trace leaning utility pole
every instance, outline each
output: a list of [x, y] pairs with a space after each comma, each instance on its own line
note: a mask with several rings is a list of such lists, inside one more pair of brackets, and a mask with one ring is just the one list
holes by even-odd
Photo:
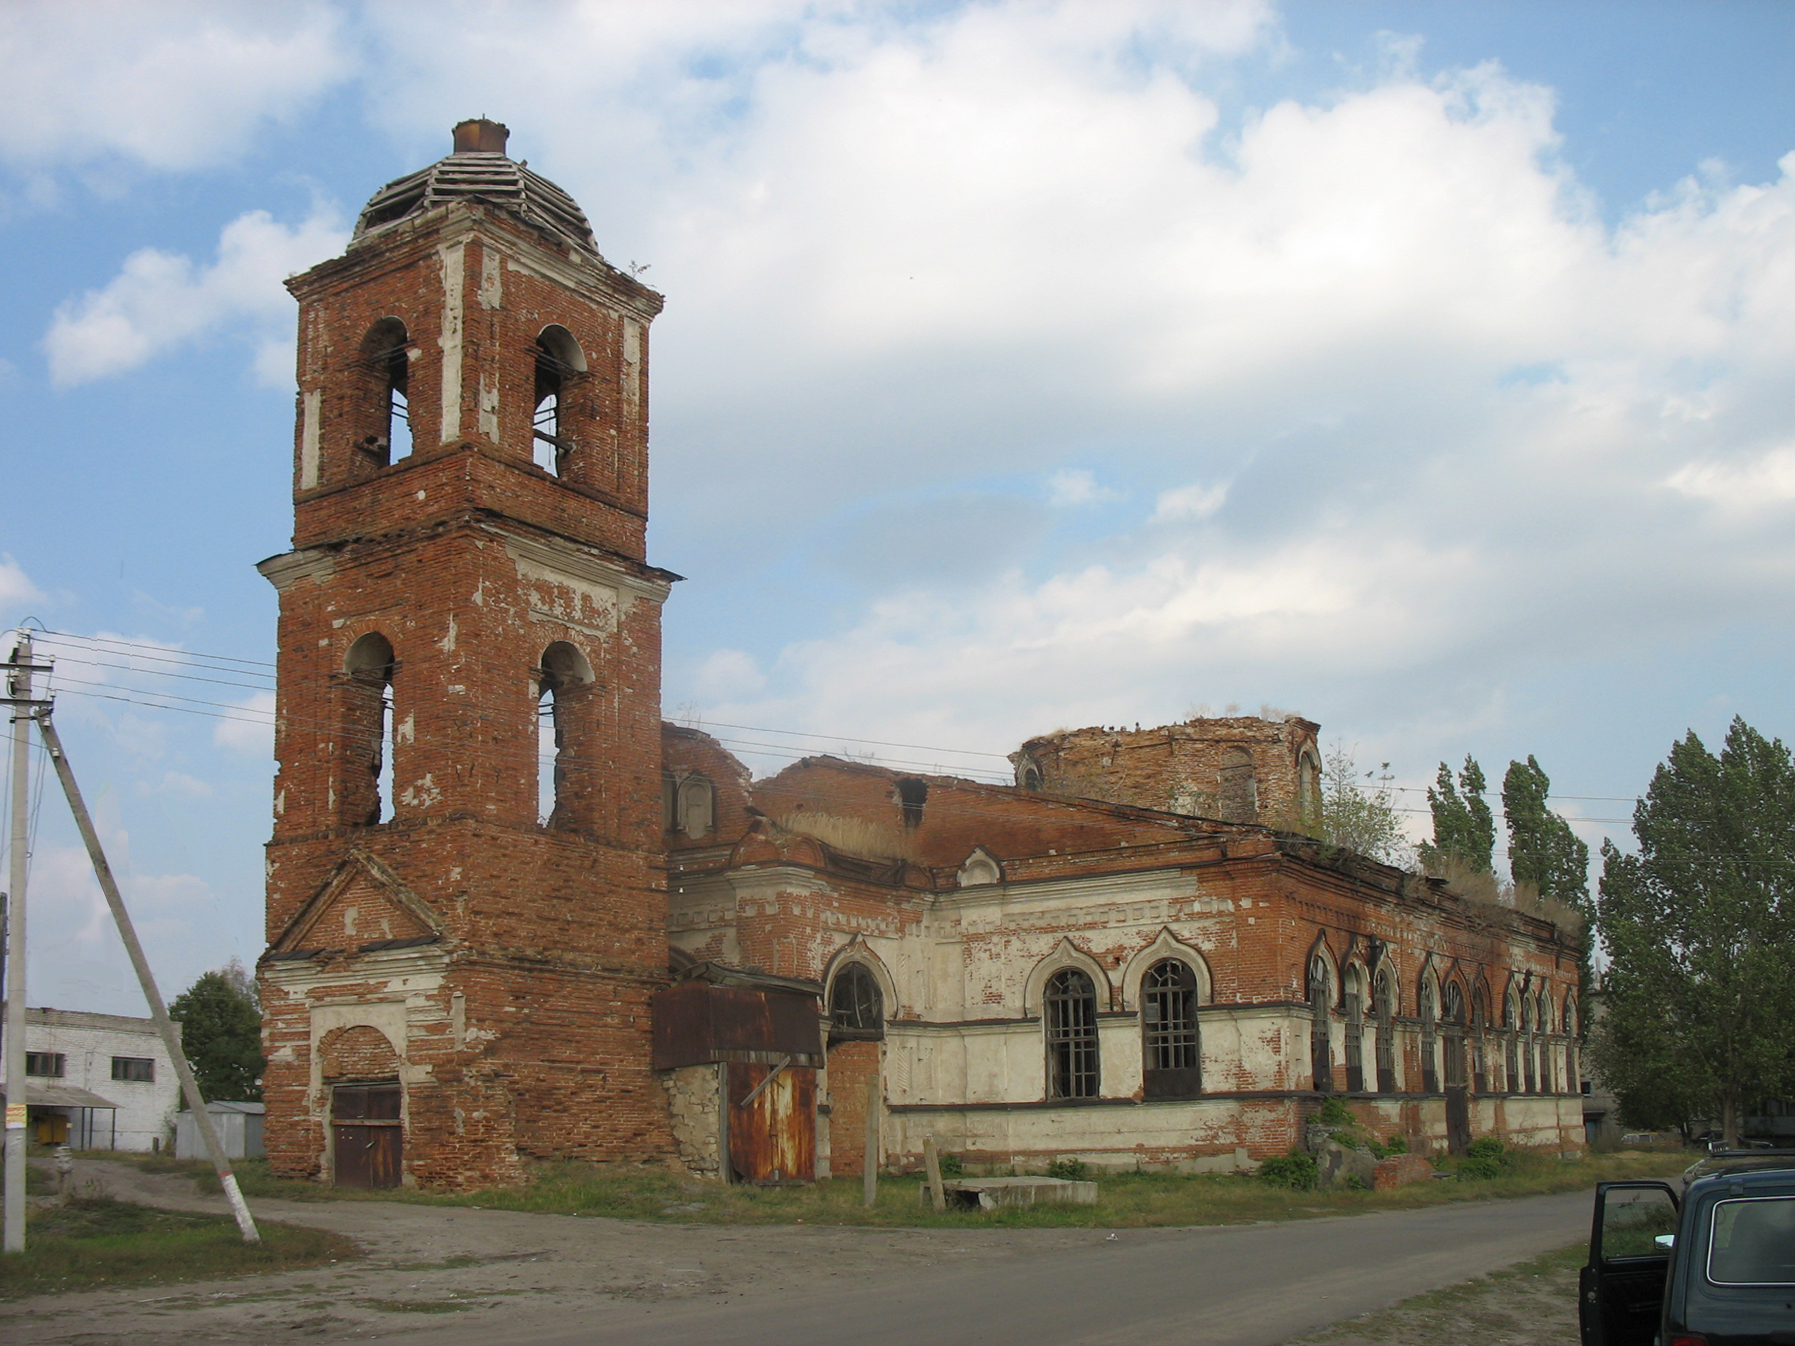
[[34, 713], [49, 755], [134, 968], [154, 1022], [173, 1063], [185, 1096], [245, 1242], [258, 1243], [259, 1235], [187, 1059], [178, 1030], [169, 1017], [66, 756], [47, 704]]
[[29, 633], [22, 631], [7, 667], [10, 673], [7, 701], [12, 705], [11, 820], [6, 965], [4, 1181], [4, 1252], [15, 1253], [25, 1250], [25, 1212], [27, 1104], [25, 1014], [25, 953], [29, 775], [28, 770], [29, 728], [35, 707], [32, 703], [33, 658]]

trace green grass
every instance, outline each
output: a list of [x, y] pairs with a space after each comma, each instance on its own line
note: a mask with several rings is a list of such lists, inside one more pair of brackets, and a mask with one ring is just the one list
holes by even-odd
[[124, 1285], [200, 1279], [317, 1266], [360, 1256], [357, 1245], [338, 1234], [259, 1221], [261, 1245], [246, 1245], [229, 1217], [159, 1210], [102, 1197], [80, 1197], [64, 1205], [33, 1211], [28, 1218], [26, 1252], [0, 1257], [0, 1299]]
[[[801, 1187], [763, 1189], [699, 1180], [662, 1168], [575, 1162], [540, 1162], [522, 1187], [454, 1193], [396, 1189], [363, 1193], [271, 1177], [264, 1161], [244, 1161], [235, 1171], [247, 1197], [307, 1200], [377, 1200], [700, 1224], [794, 1224], [949, 1227], [1135, 1227], [1234, 1224], [1419, 1207], [1455, 1202], [1589, 1189], [1598, 1180], [1671, 1175], [1685, 1167], [1689, 1157], [1679, 1154], [1590, 1156], [1577, 1162], [1516, 1151], [1503, 1175], [1491, 1179], [1434, 1181], [1382, 1193], [1297, 1191], [1273, 1188], [1251, 1177], [1098, 1174], [1099, 1204], [935, 1213], [919, 1200], [919, 1176], [882, 1177], [877, 1207], [863, 1208], [860, 1179], [838, 1179]], [[177, 1170], [163, 1159], [157, 1171], [187, 1171], [203, 1190], [217, 1192], [217, 1182], [207, 1165], [192, 1162]]]

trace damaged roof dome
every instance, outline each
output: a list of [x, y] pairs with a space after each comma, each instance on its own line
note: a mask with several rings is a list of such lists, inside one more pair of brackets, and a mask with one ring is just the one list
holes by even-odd
[[454, 127], [453, 153], [428, 167], [391, 182], [372, 197], [358, 218], [352, 240], [357, 240], [454, 200], [478, 200], [501, 208], [558, 237], [601, 262], [588, 218], [571, 196], [555, 184], [507, 157], [505, 152], [509, 131], [505, 125], [482, 118], [465, 121]]

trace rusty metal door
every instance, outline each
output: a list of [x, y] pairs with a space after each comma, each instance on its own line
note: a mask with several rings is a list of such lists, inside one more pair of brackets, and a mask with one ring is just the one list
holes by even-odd
[[337, 1086], [333, 1089], [332, 1112], [333, 1166], [335, 1184], [342, 1187], [379, 1188], [399, 1186], [402, 1169], [403, 1126], [400, 1118], [401, 1096], [398, 1084]]
[[730, 1161], [737, 1180], [760, 1185], [814, 1180], [816, 1156], [816, 1073], [814, 1067], [733, 1062], [728, 1064], [728, 1122]]

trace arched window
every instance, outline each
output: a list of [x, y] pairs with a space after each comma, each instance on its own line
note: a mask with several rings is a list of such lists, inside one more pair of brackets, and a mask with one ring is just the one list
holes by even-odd
[[1298, 779], [1299, 811], [1304, 823], [1315, 824], [1320, 821], [1322, 809], [1321, 774], [1320, 765], [1313, 751], [1305, 749], [1298, 759]]
[[343, 765], [338, 796], [339, 818], [349, 826], [375, 825], [392, 820], [394, 803], [393, 744], [393, 683], [397, 667], [392, 645], [381, 633], [369, 632], [352, 643], [345, 658], [342, 752]]
[[1377, 1025], [1376, 1067], [1378, 1093], [1393, 1093], [1397, 1090], [1394, 1021], [1397, 1010], [1396, 978], [1387, 967], [1380, 970], [1376, 979], [1375, 1006]]
[[1489, 1022], [1488, 997], [1483, 986], [1479, 985], [1473, 995], [1471, 1016], [1472, 1048], [1472, 1078], [1474, 1091], [1481, 1096], [1488, 1091], [1489, 1082], [1486, 1053], [1486, 1039]]
[[535, 678], [538, 691], [537, 784], [537, 823], [551, 828], [570, 829], [578, 826], [581, 811], [575, 806], [580, 784], [593, 774], [581, 750], [580, 718], [573, 709], [593, 680], [591, 666], [577, 647], [560, 640], [546, 647]]
[[1330, 970], [1326, 959], [1317, 953], [1311, 960], [1308, 975], [1308, 997], [1311, 1009], [1311, 1076], [1313, 1089], [1324, 1092], [1332, 1090], [1331, 1033], [1331, 1014], [1332, 988]]
[[587, 370], [586, 361], [577, 341], [568, 329], [557, 324], [545, 328], [537, 339], [534, 412], [532, 430], [534, 463], [555, 476], [564, 475], [568, 460], [576, 447], [562, 409], [568, 386]]
[[1043, 775], [1040, 767], [1031, 757], [1022, 762], [1018, 775], [1018, 783], [1024, 791], [1039, 792], [1043, 787]]
[[404, 323], [396, 317], [387, 317], [374, 324], [363, 339], [356, 364], [362, 375], [362, 404], [354, 417], [358, 431], [354, 449], [365, 468], [382, 468], [411, 454], [413, 446], [408, 398], [409, 340]]
[[1163, 959], [1149, 968], [1142, 980], [1141, 994], [1144, 1060], [1143, 1094], [1146, 1099], [1193, 1097], [1201, 1093], [1200, 1046], [1197, 1009], [1198, 987], [1194, 970], [1181, 959]]
[[1524, 1092], [1530, 1094], [1538, 1092], [1536, 1068], [1536, 1058], [1533, 1039], [1535, 1004], [1532, 996], [1524, 994], [1521, 999], [1521, 1049], [1524, 1077]]
[[1444, 1026], [1443, 1038], [1445, 1071], [1445, 1084], [1447, 1088], [1462, 1088], [1466, 1083], [1464, 1030], [1465, 1026], [1465, 1003], [1462, 989], [1457, 981], [1447, 983], [1443, 995], [1442, 1019]]
[[1434, 1093], [1439, 1091], [1439, 1079], [1436, 1044], [1436, 1035], [1438, 1014], [1434, 988], [1430, 980], [1424, 975], [1418, 990], [1418, 1006], [1421, 1023], [1421, 1059], [1423, 1092]]
[[1543, 989], [1540, 993], [1535, 1022], [1538, 1033], [1537, 1045], [1539, 1060], [1540, 1093], [1551, 1094], [1558, 1092], [1555, 1078], [1555, 1053], [1549, 1040], [1554, 1028], [1552, 1005], [1548, 995]]
[[678, 829], [689, 838], [697, 839], [709, 835], [714, 827], [714, 789], [709, 780], [700, 775], [690, 775], [680, 782], [678, 796]]
[[1099, 1095], [1099, 1062], [1096, 993], [1090, 977], [1079, 968], [1063, 968], [1047, 981], [1044, 1000], [1047, 1055], [1048, 1097], [1057, 1099], [1090, 1098]]
[[1503, 1082], [1503, 1092], [1512, 1093], [1520, 1092], [1522, 1079], [1519, 1060], [1520, 1012], [1517, 995], [1512, 988], [1505, 995], [1504, 1017], [1505, 1078]]
[[1240, 746], [1231, 746], [1223, 750], [1219, 779], [1219, 812], [1223, 820], [1249, 823], [1257, 820], [1257, 797], [1253, 762], [1250, 750]]
[[1574, 997], [1567, 995], [1562, 1016], [1562, 1030], [1566, 1040], [1564, 1046], [1565, 1075], [1564, 1092], [1577, 1093], [1581, 1091], [1577, 1036], [1578, 1030], [1576, 1006]]
[[829, 998], [830, 1036], [836, 1039], [881, 1039], [883, 1035], [883, 1011], [882, 996], [877, 982], [870, 969], [858, 962], [848, 962], [837, 974], [831, 984]]
[[1361, 967], [1355, 964], [1348, 966], [1343, 976], [1344, 988], [1346, 1088], [1350, 1092], [1359, 1092], [1365, 1089], [1363, 1062], [1364, 1000], [1364, 975]]

